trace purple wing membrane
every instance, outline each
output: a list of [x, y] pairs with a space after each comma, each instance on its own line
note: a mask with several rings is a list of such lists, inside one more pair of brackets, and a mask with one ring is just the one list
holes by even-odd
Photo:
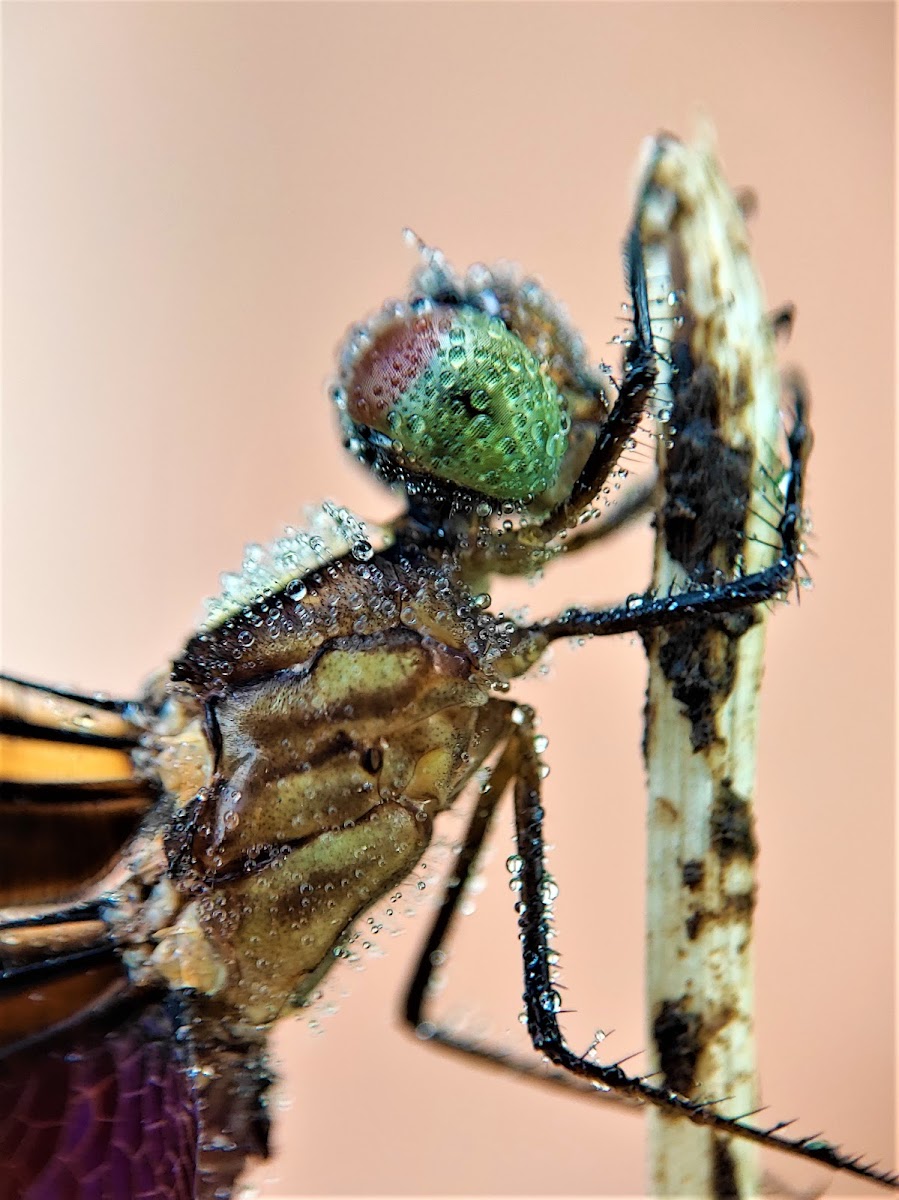
[[157, 1000], [135, 995], [47, 1036], [25, 1041], [0, 1058], [0, 1200], [226, 1200], [248, 1157], [267, 1157], [269, 1126], [264, 1096], [269, 1083], [263, 1042], [245, 1043], [235, 1040], [209, 1011], [200, 1016], [189, 1002], [172, 995]]
[[200, 1131], [198, 1097], [186, 1047], [175, 1040], [177, 1023], [168, 1006], [156, 1003], [108, 1014], [44, 1042], [15, 1051], [0, 1062], [0, 1199], [5, 1200], [192, 1200], [197, 1194], [197, 1166]]

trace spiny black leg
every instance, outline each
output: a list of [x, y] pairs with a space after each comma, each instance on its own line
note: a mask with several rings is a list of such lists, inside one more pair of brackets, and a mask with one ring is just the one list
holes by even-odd
[[502, 1047], [469, 1040], [431, 1019], [429, 1013], [429, 984], [439, 964], [467, 883], [492, 823], [497, 806], [518, 768], [519, 746], [517, 738], [510, 736], [514, 728], [511, 718], [515, 706], [509, 704], [509, 738], [501, 756], [491, 772], [486, 789], [479, 794], [470, 817], [462, 847], [452, 865], [451, 874], [439, 908], [424, 942], [403, 1002], [403, 1018], [421, 1039], [452, 1052], [475, 1058], [483, 1065], [523, 1075], [537, 1083], [563, 1088], [567, 1091], [631, 1106], [633, 1102], [624, 1097], [597, 1093], [592, 1083], [562, 1071], [547, 1071], [539, 1059], [517, 1055]]
[[428, 987], [443, 945], [448, 937], [468, 879], [474, 867], [493, 818], [496, 807], [516, 767], [518, 746], [508, 739], [502, 754], [492, 771], [486, 788], [478, 795], [467, 827], [463, 844], [452, 865], [451, 874], [438, 911], [422, 947], [419, 959], [410, 980], [403, 1007], [403, 1018], [421, 1036], [432, 1036], [433, 1025], [424, 1015], [428, 997]]
[[[555, 1016], [557, 1006], [548, 954], [547, 913], [543, 897], [547, 880], [543, 858], [539, 763], [533, 744], [533, 718], [529, 710], [518, 709], [504, 750], [476, 804], [440, 908], [425, 941], [404, 1002], [403, 1016], [421, 1038], [449, 1051], [476, 1058], [484, 1065], [523, 1074], [538, 1082], [589, 1095], [595, 1101], [643, 1105], [648, 1102], [695, 1122], [895, 1187], [899, 1177], [843, 1155], [829, 1145], [812, 1138], [785, 1139], [776, 1132], [792, 1122], [781, 1122], [765, 1130], [713, 1113], [713, 1104], [694, 1102], [648, 1084], [644, 1079], [628, 1077], [618, 1066], [603, 1066], [574, 1054], [565, 1044]], [[431, 1021], [428, 1015], [428, 986], [437, 964], [437, 957], [450, 933], [456, 911], [505, 788], [514, 776], [518, 850], [522, 860], [520, 919], [525, 977], [525, 1000], [529, 1032], [536, 1048], [562, 1070], [549, 1074], [538, 1060], [525, 1060], [500, 1048], [469, 1041]]]
[[472, 559], [484, 574], [529, 574], [535, 569], [542, 551], [561, 533], [571, 531], [565, 548], [569, 553], [588, 545], [618, 528], [649, 507], [654, 484], [639, 486], [624, 500], [617, 513], [587, 530], [577, 528], [580, 519], [599, 493], [619, 461], [647, 409], [656, 379], [657, 355], [653, 342], [645, 265], [638, 230], [634, 225], [625, 244], [627, 279], [633, 307], [634, 336], [628, 345], [624, 378], [616, 398], [570, 491], [537, 525], [533, 523], [519, 532], [518, 553], [510, 553], [508, 546], [491, 533]]
[[618, 502], [597, 520], [586, 526], [581, 526], [569, 533], [564, 543], [564, 557], [589, 547], [627, 527], [634, 521], [652, 510], [659, 481], [655, 475], [632, 485], [622, 495]]
[[806, 463], [811, 446], [811, 435], [807, 422], [807, 404], [804, 394], [797, 388], [795, 395], [795, 419], [788, 437], [790, 464], [784, 511], [778, 526], [781, 548], [780, 556], [770, 567], [720, 584], [691, 588], [672, 596], [656, 597], [650, 595], [634, 597], [624, 605], [602, 610], [570, 609], [556, 617], [536, 624], [530, 628], [552, 640], [572, 636], [605, 636], [671, 625], [696, 616], [735, 612], [771, 599], [786, 590], [794, 578], [800, 550], [803, 493]]
[[790, 1139], [778, 1135], [777, 1130], [790, 1122], [781, 1122], [766, 1130], [714, 1112], [715, 1102], [696, 1102], [665, 1089], [652, 1086], [644, 1078], [628, 1076], [618, 1065], [602, 1065], [572, 1051], [564, 1040], [556, 1015], [561, 1003], [554, 986], [548, 941], [549, 915], [546, 897], [549, 880], [545, 869], [543, 844], [540, 763], [534, 746], [532, 712], [522, 707], [514, 735], [519, 747], [518, 771], [515, 783], [515, 809], [518, 852], [521, 859], [519, 915], [524, 973], [524, 995], [529, 1033], [535, 1048], [552, 1062], [584, 1080], [653, 1105], [673, 1115], [713, 1129], [727, 1136], [740, 1137], [898, 1188], [899, 1176], [841, 1154], [836, 1148], [813, 1137]]
[[634, 310], [634, 337], [628, 348], [626, 372], [618, 396], [576, 481], [569, 496], [552, 511], [541, 525], [541, 533], [548, 539], [560, 531], [575, 525], [580, 514], [598, 493], [620, 458], [627, 441], [633, 434], [642, 419], [656, 379], [656, 352], [653, 344], [644, 258], [636, 225], [630, 232], [625, 248], [628, 283]]
[[[638, 519], [654, 509], [658, 480], [655, 475], [628, 487], [617, 503], [596, 520], [568, 532], [564, 543], [560, 543], [562, 553], [557, 559], [554, 555], [547, 560], [547, 565], [588, 548], [625, 529]], [[530, 534], [531, 530], [521, 531], [516, 549], [500, 545], [498, 538], [493, 546], [472, 556], [472, 561], [483, 574], [526, 574], [533, 570], [535, 563], [534, 554], [539, 555], [546, 542], [542, 529], [536, 529], [535, 540], [526, 540], [525, 533]]]

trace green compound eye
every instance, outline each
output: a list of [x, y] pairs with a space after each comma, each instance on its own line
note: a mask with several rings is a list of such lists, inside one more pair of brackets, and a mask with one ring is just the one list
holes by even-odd
[[384, 325], [351, 365], [345, 379], [346, 415], [353, 423], [388, 436], [399, 459], [414, 471], [432, 474], [493, 498], [527, 501], [555, 482], [567, 447], [568, 418], [562, 396], [530, 350], [498, 319], [476, 310], [443, 305], [399, 316]]

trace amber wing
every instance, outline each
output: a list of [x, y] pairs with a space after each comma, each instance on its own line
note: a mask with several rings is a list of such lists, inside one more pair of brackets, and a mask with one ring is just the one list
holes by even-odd
[[155, 798], [149, 786], [134, 775], [130, 752], [140, 739], [127, 705], [0, 678], [0, 990], [0, 1200], [184, 1200], [227, 1193], [248, 1153], [265, 1153], [267, 1126], [261, 1096], [267, 1083], [258, 1054], [223, 1042], [215, 1029], [197, 1027], [187, 1001], [160, 993], [134, 992], [122, 970], [102, 918], [102, 881]]

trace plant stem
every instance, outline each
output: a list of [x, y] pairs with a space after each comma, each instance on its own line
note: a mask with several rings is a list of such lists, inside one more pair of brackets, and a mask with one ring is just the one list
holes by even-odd
[[[752, 918], [756, 892], [753, 802], [758, 695], [763, 669], [765, 611], [695, 623], [646, 639], [650, 663], [645, 742], [648, 782], [647, 1010], [654, 1067], [673, 1090], [701, 1101], [721, 1100], [721, 1112], [738, 1116], [758, 1107], [753, 1012]], [[767, 476], [780, 477], [775, 451], [780, 435], [780, 383], [774, 355], [774, 338], [749, 254], [743, 214], [724, 181], [708, 134], [692, 147], [664, 135], [653, 142], [641, 189], [638, 211], [652, 296], [662, 292], [652, 309], [658, 349], [675, 364], [663, 370], [658, 402], [671, 418], [658, 424], [660, 495], [657, 503], [653, 587], [662, 594], [692, 581], [706, 584], [767, 565], [776, 552], [753, 538], [776, 544], [778, 491]], [[759, 1189], [755, 1148], [653, 1112], [650, 1118], [650, 1188], [658, 1196], [750, 1197]]]

